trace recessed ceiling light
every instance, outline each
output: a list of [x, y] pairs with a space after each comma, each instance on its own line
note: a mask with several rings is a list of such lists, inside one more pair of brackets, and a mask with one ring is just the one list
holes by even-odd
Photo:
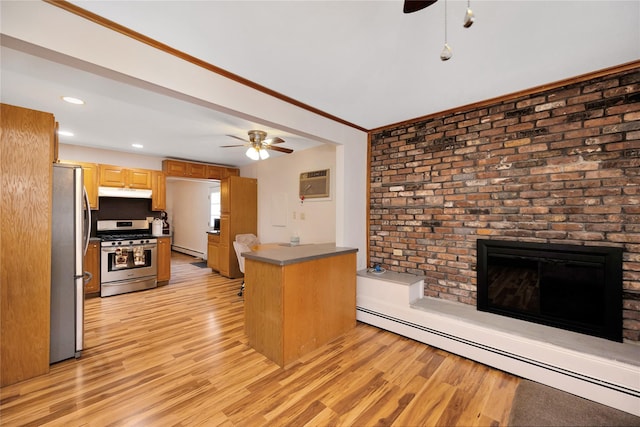
[[85, 104], [85, 102], [81, 99], [73, 97], [67, 96], [63, 96], [62, 98], [64, 101], [72, 104], [81, 105]]
[[143, 145], [138, 143], [133, 143], [132, 146], [133, 148], [142, 149], [143, 147]]
[[57, 131], [58, 135], [63, 136], [67, 136], [71, 137], [74, 136], [74, 133], [69, 131], [59, 130]]

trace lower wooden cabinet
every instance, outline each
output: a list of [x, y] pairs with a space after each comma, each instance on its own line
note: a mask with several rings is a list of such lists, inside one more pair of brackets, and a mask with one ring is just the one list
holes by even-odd
[[207, 260], [207, 266], [215, 271], [219, 271], [219, 244], [220, 238], [219, 234], [215, 234], [209, 233], [208, 235]]
[[157, 240], [158, 243], [157, 248], [157, 259], [158, 263], [157, 276], [157, 282], [166, 282], [170, 280], [171, 276], [171, 248], [170, 237], [158, 237]]
[[100, 283], [101, 279], [100, 272], [100, 241], [90, 241], [84, 259], [84, 270], [91, 273], [92, 277], [90, 281], [84, 284], [84, 291], [85, 295], [94, 294], [100, 294]]

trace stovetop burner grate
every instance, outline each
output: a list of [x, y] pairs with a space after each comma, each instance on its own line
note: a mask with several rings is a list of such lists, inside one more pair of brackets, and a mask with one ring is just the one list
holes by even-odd
[[132, 234], [105, 234], [99, 236], [102, 241], [116, 241], [125, 240], [146, 239], [150, 239], [155, 237], [151, 234], [147, 233], [134, 233]]

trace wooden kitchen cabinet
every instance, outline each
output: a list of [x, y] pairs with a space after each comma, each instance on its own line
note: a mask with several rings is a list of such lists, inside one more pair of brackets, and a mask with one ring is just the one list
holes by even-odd
[[158, 262], [157, 275], [157, 282], [168, 282], [171, 277], [171, 248], [170, 237], [158, 237], [157, 240], [158, 243], [157, 248], [157, 258]]
[[195, 178], [204, 179], [208, 178], [207, 173], [207, 164], [189, 163], [187, 165], [187, 173], [190, 178]]
[[239, 169], [235, 168], [230, 168], [209, 164], [183, 161], [168, 159], [163, 161], [163, 172], [169, 177], [187, 177], [197, 179], [212, 179], [219, 180], [231, 176], [239, 176]]
[[0, 104], [0, 174], [2, 178], [0, 189], [0, 211], [6, 220], [0, 221], [0, 233], [2, 237], [0, 295], [0, 383], [2, 387], [47, 373], [49, 369], [51, 283], [51, 249], [52, 171], [54, 155], [55, 119], [53, 114], [28, 109], [5, 104]]
[[131, 169], [118, 166], [99, 164], [99, 186], [131, 188], [138, 189], [152, 189], [152, 171], [143, 169]]
[[100, 241], [90, 241], [84, 259], [84, 271], [91, 273], [92, 277], [90, 281], [84, 284], [84, 291], [85, 295], [99, 295], [101, 278], [100, 271], [100, 253], [101, 249], [100, 245]]
[[84, 186], [87, 192], [88, 197], [91, 210], [97, 210], [99, 207], [98, 186], [99, 176], [99, 165], [96, 163], [91, 163], [81, 162], [62, 160], [61, 163], [77, 165], [82, 166], [83, 170], [83, 176]]
[[95, 210], [99, 209], [98, 186], [98, 164], [94, 163], [86, 163], [81, 162], [77, 163], [83, 168], [83, 173], [84, 185], [89, 199], [90, 209]]
[[148, 170], [140, 169], [127, 169], [127, 187], [131, 188], [140, 189], [152, 189], [152, 171]]
[[163, 172], [165, 172], [167, 176], [182, 177], [187, 177], [187, 162], [174, 160], [163, 160], [162, 164], [163, 168]]
[[99, 186], [120, 187], [126, 187], [126, 168], [110, 165], [104, 165], [102, 163], [99, 167]]
[[164, 173], [160, 171], [152, 171], [152, 211], [162, 211], [166, 210], [166, 177]]
[[236, 234], [252, 234], [257, 235], [257, 179], [234, 176], [230, 176], [221, 180], [221, 208], [219, 254], [218, 260], [220, 274], [230, 278], [242, 277], [233, 245]]
[[213, 270], [219, 271], [219, 247], [220, 235], [213, 233], [208, 233], [207, 258], [207, 266]]

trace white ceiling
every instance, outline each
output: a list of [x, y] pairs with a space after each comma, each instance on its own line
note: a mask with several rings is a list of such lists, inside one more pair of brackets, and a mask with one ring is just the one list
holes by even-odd
[[[477, 21], [467, 30], [461, 25], [468, 1], [447, 0], [447, 42], [453, 49], [453, 58], [445, 63], [438, 58], [444, 43], [445, 0], [413, 14], [402, 14], [402, 1], [74, 1], [70, 2], [160, 42], [362, 128], [372, 129], [640, 59], [640, 1], [470, 1]], [[131, 143], [138, 142], [146, 146], [139, 154], [186, 158], [238, 166], [249, 163], [242, 148], [219, 148], [240, 142], [226, 135], [246, 136], [246, 131], [258, 127], [286, 140], [285, 147], [301, 150], [318, 144], [314, 141], [224, 114], [188, 99], [64, 56], [3, 36], [1, 56], [1, 102], [53, 112], [62, 128], [74, 131], [75, 137], [60, 142], [132, 152]], [[88, 102], [81, 108], [60, 102], [61, 95], [75, 95]]]

